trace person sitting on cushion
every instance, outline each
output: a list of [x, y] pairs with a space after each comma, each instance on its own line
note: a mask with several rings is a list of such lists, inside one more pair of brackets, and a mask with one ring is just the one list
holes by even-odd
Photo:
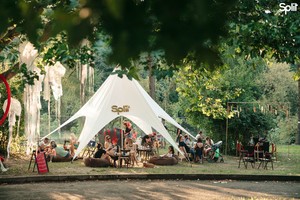
[[54, 157], [67, 158], [71, 158], [71, 157], [70, 153], [63, 148], [64, 147], [56, 146], [58, 145], [54, 142], [56, 141], [51, 141], [50, 146], [51, 144], [51, 149], [53, 150], [51, 150], [49, 155], [50, 157], [50, 162], [52, 162], [52, 160]]
[[97, 150], [94, 155], [94, 158], [99, 158], [106, 159], [109, 163], [110, 161], [110, 159], [108, 154], [106, 154], [106, 151], [102, 148], [102, 144], [100, 143], [98, 143], [97, 146]]
[[175, 153], [174, 148], [173, 146], [169, 146], [168, 149], [168, 153], [161, 156], [162, 157], [174, 157]]

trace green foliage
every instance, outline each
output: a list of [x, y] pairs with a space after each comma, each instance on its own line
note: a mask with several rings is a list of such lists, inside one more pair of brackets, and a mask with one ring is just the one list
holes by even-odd
[[[245, 53], [251, 56], [252, 58], [258, 56], [268, 58], [274, 57], [278, 62], [286, 62], [292, 64], [299, 63], [300, 53], [300, 39], [298, 35], [299, 31], [300, 17], [300, 12], [290, 12], [287, 14], [279, 11], [279, 1], [270, 1], [266, 0], [258, 1], [253, 1], [241, 0], [236, 4], [236, 8], [230, 14], [231, 23], [229, 23], [230, 31], [230, 35], [229, 40], [231, 45], [238, 46], [238, 52]], [[293, 3], [293, 1], [287, 1], [286, 4]]]
[[[111, 45], [113, 50], [110, 56], [112, 62], [119, 63], [123, 66], [129, 68], [131, 60], [136, 60], [139, 56], [140, 52], [149, 52], [155, 49], [164, 49], [168, 63], [178, 63], [191, 52], [194, 54], [194, 58], [198, 63], [202, 62], [214, 64], [219, 60], [217, 45], [219, 41], [219, 36], [226, 34], [225, 26], [227, 18], [227, 13], [233, 6], [236, 0], [225, 1], [225, 0], [215, 2], [207, 0], [203, 1], [194, 0], [190, 1], [170, 0], [161, 1], [157, 0], [146, 1], [126, 0], [96, 1], [92, 0], [82, 1], [35, 1], [19, 0], [12, 2], [1, 2], [1, 7], [5, 8], [5, 12], [1, 12], [1, 25], [0, 34], [4, 41], [8, 41], [6, 37], [10, 38], [17, 34], [26, 35], [32, 43], [39, 47], [39, 43], [45, 41], [62, 33], [66, 33], [68, 43], [73, 45], [78, 44], [84, 39], [95, 41], [95, 33], [100, 30], [105, 31], [111, 36]], [[14, 34], [7, 34], [9, 29]]]
[[294, 116], [284, 119], [278, 119], [277, 125], [275, 128], [271, 129], [269, 133], [269, 137], [271, 141], [277, 144], [294, 144], [296, 140], [297, 128], [297, 121], [298, 121], [296, 116]]
[[297, 84], [293, 79], [293, 72], [290, 71], [290, 65], [283, 63], [271, 63], [267, 70], [263, 73], [261, 79], [256, 80], [257, 87], [261, 88], [261, 93], [262, 91], [261, 98], [262, 100], [266, 100], [270, 102], [277, 102], [283, 104], [285, 104], [291, 115], [297, 114], [298, 103]]
[[177, 81], [177, 90], [180, 96], [188, 102], [186, 110], [188, 112], [199, 112], [207, 116], [210, 116], [214, 118], [225, 118], [227, 114], [226, 109], [226, 102], [231, 99], [238, 97], [242, 92], [241, 88], [229, 88], [229, 84], [224, 84], [225, 79], [222, 78], [222, 74], [221, 70], [217, 70], [213, 72], [210, 72], [206, 70], [201, 71], [192, 69], [191, 64], [187, 62], [187, 65], [181, 69], [179, 71], [176, 77]]

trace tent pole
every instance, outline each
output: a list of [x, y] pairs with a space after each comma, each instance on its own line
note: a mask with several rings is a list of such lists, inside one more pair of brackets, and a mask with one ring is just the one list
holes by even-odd
[[124, 145], [123, 142], [124, 144], [123, 133], [122, 125], [123, 123], [123, 116], [120, 117], [120, 121], [121, 135], [121, 148], [122, 150]]

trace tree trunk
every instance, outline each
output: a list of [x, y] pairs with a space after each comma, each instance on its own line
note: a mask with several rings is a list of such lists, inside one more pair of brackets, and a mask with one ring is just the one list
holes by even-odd
[[149, 52], [148, 57], [148, 61], [149, 77], [149, 89], [150, 95], [154, 100], [156, 99], [155, 92], [155, 76], [153, 75], [153, 71], [152, 58]]
[[[298, 81], [298, 131], [296, 137], [296, 144], [299, 145], [300, 145], [300, 78]], [[300, 64], [298, 64], [298, 71], [300, 71]]]
[[[18, 73], [19, 73], [19, 63], [16, 64], [12, 67], [10, 68], [6, 71], [1, 74], [7, 79], [5, 80], [8, 80], [12, 78]], [[0, 83], [2, 82], [0, 79]]]

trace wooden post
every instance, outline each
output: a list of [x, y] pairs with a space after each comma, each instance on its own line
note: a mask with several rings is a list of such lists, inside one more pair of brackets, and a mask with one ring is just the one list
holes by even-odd
[[226, 121], [226, 138], [225, 151], [225, 155], [227, 155], [228, 147], [228, 126], [229, 120], [228, 122], [229, 110], [229, 104], [227, 101], [227, 106]]

